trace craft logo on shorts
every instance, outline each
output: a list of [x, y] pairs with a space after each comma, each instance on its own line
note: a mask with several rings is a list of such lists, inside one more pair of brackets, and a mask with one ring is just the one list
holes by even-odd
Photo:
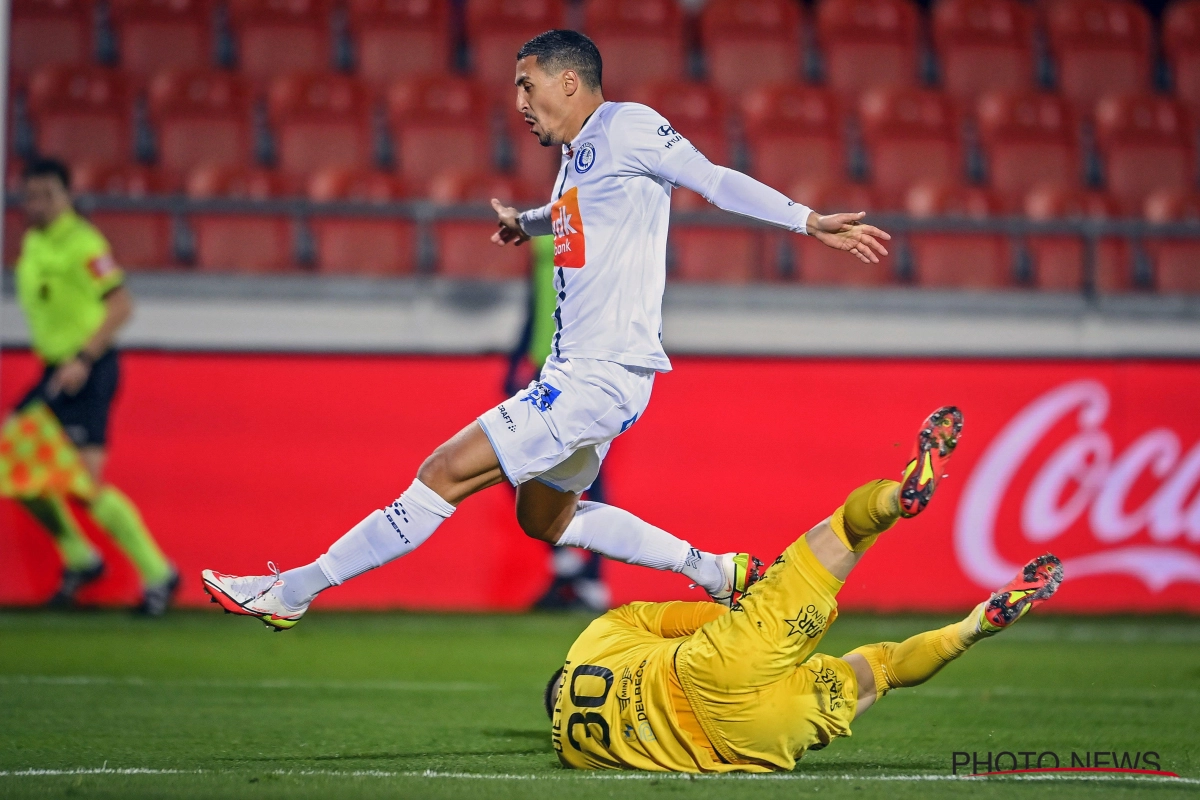
[[576, 172], [580, 174], [584, 174], [590, 170], [594, 164], [596, 155], [594, 146], [589, 142], [583, 144], [578, 151], [575, 157], [574, 161]]
[[521, 402], [529, 402], [540, 412], [549, 411], [557, 397], [561, 394], [561, 390], [548, 383], [542, 382], [538, 382], [527, 395], [521, 399]]
[[785, 619], [784, 621], [789, 627], [789, 636], [801, 633], [811, 639], [820, 636], [826, 627], [827, 616], [812, 604], [808, 604], [803, 610], [799, 612], [795, 619]]
[[585, 248], [584, 227], [579, 208], [577, 187], [573, 187], [554, 202], [551, 209], [552, 229], [554, 237], [554, 265], [558, 267], [579, 268], [585, 266]]
[[515, 433], [517, 429], [515, 422], [503, 405], [499, 405], [498, 410], [509, 431]]

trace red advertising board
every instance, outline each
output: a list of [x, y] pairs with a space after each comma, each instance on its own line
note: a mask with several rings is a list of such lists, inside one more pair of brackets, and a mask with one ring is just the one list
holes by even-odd
[[[929, 512], [883, 535], [846, 584], [842, 608], [958, 610], [979, 601], [1029, 557], [1050, 550], [1064, 559], [1067, 580], [1052, 607], [1067, 612], [1200, 610], [1200, 365], [1194, 362], [857, 359], [735, 359], [684, 357], [657, 382], [648, 412], [614, 444], [606, 464], [610, 500], [709, 551], [749, 549], [767, 560], [834, 509], [853, 488], [869, 479], [899, 475], [920, 420], [937, 405], [957, 403], [967, 416], [963, 440]], [[206, 566], [237, 574], [261, 574], [269, 559], [284, 569], [309, 561], [360, 518], [398, 496], [430, 450], [497, 401], [503, 365], [499, 358], [237, 355], [130, 353], [123, 358], [123, 386], [113, 418], [109, 478], [132, 496], [185, 579], [180, 602], [203, 603], [197, 572]], [[548, 549], [522, 536], [512, 516], [512, 490], [502, 485], [468, 500], [425, 546], [409, 557], [325, 593], [320, 606], [352, 608], [518, 609], [532, 601], [547, 580]], [[0, 604], [37, 604], [53, 591], [58, 565], [48, 538], [11, 501], [0, 501]], [[619, 564], [607, 564], [615, 602], [697, 597], [682, 577]], [[111, 570], [86, 598], [98, 602], [125, 602], [137, 595], [132, 571], [100, 536]], [[0, 361], [0, 402], [6, 410], [33, 379], [38, 367], [27, 353], [7, 352]]]

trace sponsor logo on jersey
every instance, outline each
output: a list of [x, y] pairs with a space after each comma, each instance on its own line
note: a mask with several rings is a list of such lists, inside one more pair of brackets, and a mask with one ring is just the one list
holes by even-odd
[[788, 636], [802, 634], [811, 639], [820, 636], [826, 627], [827, 616], [812, 604], [808, 604], [804, 609], [800, 611], [795, 619], [784, 619], [789, 628]]
[[674, 128], [668, 124], [669, 125], [663, 125], [658, 128], [658, 135], [665, 137], [675, 136], [676, 132]]
[[589, 142], [583, 144], [578, 151], [574, 159], [575, 171], [582, 175], [591, 169], [595, 162], [596, 155], [594, 146]]
[[557, 397], [561, 394], [561, 390], [548, 383], [538, 382], [534, 387], [526, 396], [521, 399], [521, 402], [529, 402], [540, 412], [545, 412], [550, 410]]
[[554, 265], [558, 267], [579, 268], [585, 266], [585, 248], [584, 227], [579, 208], [577, 187], [573, 187], [553, 203], [551, 211], [552, 229], [554, 237]]

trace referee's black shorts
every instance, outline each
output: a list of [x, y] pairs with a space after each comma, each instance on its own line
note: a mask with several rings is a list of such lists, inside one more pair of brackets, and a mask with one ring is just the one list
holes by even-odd
[[47, 365], [40, 380], [26, 395], [18, 406], [19, 410], [38, 399], [44, 400], [60, 422], [67, 435], [77, 447], [106, 445], [110, 409], [119, 383], [119, 361], [116, 349], [111, 349], [94, 363], [84, 386], [74, 395], [68, 395], [63, 390], [52, 398], [47, 396], [47, 385], [57, 366]]

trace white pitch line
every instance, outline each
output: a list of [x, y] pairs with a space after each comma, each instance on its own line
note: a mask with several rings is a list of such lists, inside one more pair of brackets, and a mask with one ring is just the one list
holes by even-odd
[[[799, 772], [764, 774], [730, 773], [724, 775], [638, 772], [565, 772], [558, 774], [470, 773], [466, 772], [361, 770], [274, 770], [267, 773], [279, 776], [353, 778], [408, 778], [509, 781], [567, 781], [590, 780], [610, 781], [669, 780], [725, 780], [894, 782], [971, 781], [976, 780], [1125, 782], [1200, 785], [1200, 779], [1193, 778], [1122, 774], [1050, 774], [995, 776], [987, 778], [941, 774], [897, 774], [889, 775], [819, 774]], [[103, 767], [67, 769], [30, 769], [0, 771], [0, 777], [30, 777], [165, 775], [195, 775], [200, 774], [231, 775], [255, 774], [254, 770], [193, 770]]]
[[485, 691], [496, 688], [487, 684], [468, 682], [438, 682], [369, 680], [355, 681], [333, 680], [293, 680], [287, 679], [265, 680], [177, 679], [160, 679], [136, 677], [12, 675], [0, 677], [0, 685], [107, 686], [124, 686], [139, 687], [156, 685], [179, 687], [251, 689], [404, 691], [456, 692], [461, 691]]

